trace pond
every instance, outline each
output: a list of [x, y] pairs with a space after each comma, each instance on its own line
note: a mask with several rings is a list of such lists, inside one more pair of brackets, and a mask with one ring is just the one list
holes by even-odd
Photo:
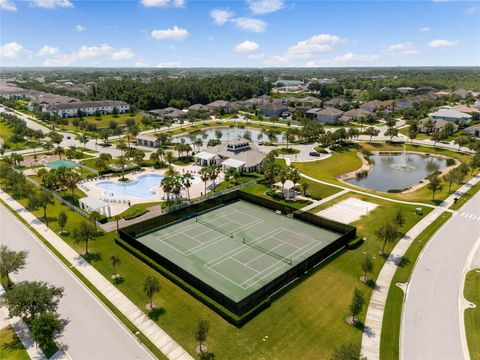
[[[219, 130], [223, 136], [219, 139], [223, 142], [235, 139], [241, 137], [245, 137], [245, 133], [249, 133], [252, 141], [254, 142], [263, 141], [269, 141], [266, 131], [264, 134], [261, 129], [251, 128], [225, 127], [216, 127], [214, 128], [210, 128], [186, 135], [179, 136], [173, 138], [173, 142], [181, 142], [183, 138], [186, 143], [192, 143], [193, 139], [200, 138], [206, 143], [208, 140], [217, 138], [216, 134]], [[279, 133], [276, 137], [274, 141], [278, 142], [283, 140], [283, 135]]]
[[152, 189], [160, 186], [160, 183], [164, 176], [157, 174], [148, 174], [137, 177], [135, 180], [123, 183], [121, 182], [103, 181], [95, 184], [96, 187], [103, 190], [105, 196], [131, 196], [141, 198], [147, 198], [156, 194]]
[[366, 177], [347, 180], [348, 183], [377, 191], [402, 190], [409, 188], [428, 176], [437, 171], [441, 171], [447, 167], [447, 163], [446, 159], [426, 155], [407, 153], [405, 154], [393, 154], [388, 155], [378, 154], [369, 157], [372, 163], [373, 167]]

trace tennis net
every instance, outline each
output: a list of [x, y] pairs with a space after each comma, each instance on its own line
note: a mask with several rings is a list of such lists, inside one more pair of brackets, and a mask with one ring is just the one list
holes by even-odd
[[293, 260], [287, 257], [278, 254], [271, 250], [267, 249], [263, 247], [258, 244], [246, 239], [243, 236], [242, 240], [243, 244], [247, 245], [257, 250], [273, 257], [290, 265], [293, 265]]
[[201, 224], [214, 230], [232, 238], [233, 238], [233, 233], [228, 232], [222, 229], [221, 228], [210, 223], [200, 219], [197, 216], [196, 218], [196, 222]]

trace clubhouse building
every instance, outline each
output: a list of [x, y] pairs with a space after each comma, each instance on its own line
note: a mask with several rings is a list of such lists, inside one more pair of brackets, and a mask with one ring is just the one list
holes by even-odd
[[234, 168], [240, 172], [249, 172], [260, 171], [262, 166], [263, 160], [267, 157], [265, 153], [261, 152], [255, 144], [250, 143], [250, 141], [243, 138], [235, 139], [216, 146], [208, 147], [203, 151], [195, 154], [195, 164], [202, 166], [221, 166], [224, 171], [230, 168]]

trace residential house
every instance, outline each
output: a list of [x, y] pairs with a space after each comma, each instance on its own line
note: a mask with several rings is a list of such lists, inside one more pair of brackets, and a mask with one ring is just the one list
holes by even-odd
[[112, 114], [115, 110], [119, 113], [127, 113], [131, 107], [125, 102], [121, 101], [115, 101], [107, 100], [105, 101], [96, 101], [78, 102], [63, 103], [52, 105], [46, 106], [46, 111], [48, 111], [52, 114], [56, 114], [61, 117], [65, 118], [70, 117], [76, 117], [79, 110], [86, 116], [90, 116], [94, 115], [98, 112], [101, 114]]
[[166, 117], [170, 118], [174, 120], [182, 119], [187, 117], [187, 113], [186, 112], [173, 107], [166, 107], [168, 108], [160, 109], [156, 109], [148, 111], [148, 113], [157, 117], [165, 118]]
[[413, 108], [413, 101], [410, 99], [404, 98], [406, 99], [399, 99], [395, 101], [396, 105], [397, 108], [402, 109], [409, 109]]
[[348, 101], [342, 98], [334, 98], [324, 102], [323, 104], [325, 108], [330, 107], [334, 107], [336, 108], [347, 105], [350, 103]]
[[358, 108], [360, 109], [353, 109], [348, 111], [344, 113], [341, 119], [342, 122], [356, 121], [364, 119], [372, 116], [372, 113], [369, 112], [365, 110]]
[[437, 111], [429, 114], [430, 117], [434, 120], [443, 120], [451, 122], [457, 122], [461, 124], [469, 124], [471, 121], [472, 116], [468, 114], [454, 110], [442, 108]]
[[321, 110], [316, 113], [316, 118], [323, 124], [336, 124], [341, 117], [344, 113], [344, 112], [335, 108], [326, 108]]
[[29, 111], [34, 111], [37, 106], [39, 106], [43, 112], [50, 112], [49, 107], [56, 105], [75, 103], [79, 103], [81, 101], [78, 99], [66, 96], [48, 93], [40, 93], [33, 97], [29, 102], [28, 107]]
[[256, 145], [243, 138], [231, 140], [216, 146], [208, 147], [205, 150], [194, 155], [196, 164], [203, 166], [210, 166], [212, 165], [221, 166], [224, 171], [232, 167], [241, 172], [249, 172], [260, 171], [266, 154], [260, 151]]
[[157, 139], [155, 136], [146, 134], [138, 134], [136, 137], [136, 144], [140, 146], [150, 147], [153, 148], [158, 147], [159, 144]]
[[283, 104], [279, 102], [268, 102], [260, 107], [260, 112], [262, 116], [269, 117], [276, 116], [280, 117], [283, 113], [288, 111], [289, 110], [288, 106]]
[[199, 104], [193, 104], [195, 105], [191, 105], [188, 109], [188, 111], [197, 112], [203, 112], [208, 113], [212, 110], [207, 105]]
[[232, 104], [228, 101], [222, 100], [216, 100], [206, 105], [212, 110], [212, 111], [222, 113], [227, 113], [231, 112], [232, 108]]
[[450, 96], [450, 92], [445, 90], [440, 90], [442, 91], [435, 92], [434, 95], [438, 97], [445, 97]]
[[463, 130], [463, 134], [472, 136], [476, 137], [480, 137], [480, 124], [476, 124], [466, 128], [466, 129]]
[[464, 89], [459, 89], [455, 91], [454, 90], [453, 94], [458, 96], [462, 99], [465, 99], [468, 95], [469, 93], [470, 92]]
[[401, 87], [397, 88], [397, 91], [403, 94], [406, 94], [415, 90], [414, 88], [410, 87]]
[[[446, 124], [450, 123], [449, 121], [438, 119], [435, 120], [427, 117], [428, 118], [421, 119], [418, 123], [418, 130], [420, 133], [424, 133], [431, 134], [431, 133], [443, 131]], [[454, 132], [458, 130], [458, 125], [454, 124]]]
[[427, 94], [432, 93], [436, 90], [433, 87], [429, 86], [423, 86], [416, 89], [416, 91], [417, 94]]
[[376, 112], [379, 108], [383, 108], [385, 104], [382, 101], [378, 100], [371, 100], [373, 101], [369, 101], [360, 105], [360, 109], [367, 111], [371, 113], [372, 113]]
[[312, 108], [304, 112], [305, 117], [311, 119], [316, 119], [317, 117], [317, 113], [323, 109], [321, 108]]
[[480, 112], [480, 110], [474, 107], [467, 106], [462, 104], [460, 104], [455, 106], [454, 106], [450, 109], [454, 110], [468, 114], [471, 114]]

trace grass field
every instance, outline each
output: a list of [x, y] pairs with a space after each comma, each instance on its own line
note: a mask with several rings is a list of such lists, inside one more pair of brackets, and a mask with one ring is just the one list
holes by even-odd
[[408, 282], [415, 263], [420, 253], [426, 244], [439, 228], [451, 217], [451, 213], [444, 212], [423, 231], [411, 244], [404, 256], [404, 259], [401, 264], [397, 269], [391, 283], [386, 301], [382, 326], [382, 332], [380, 348], [380, 359], [399, 359], [399, 350], [400, 328], [401, 317], [404, 297], [404, 292], [395, 284]]
[[[138, 126], [143, 130], [149, 129], [141, 123], [142, 115], [140, 112], [133, 115], [129, 113], [125, 114], [118, 114], [116, 118], [111, 114], [106, 115], [102, 115], [100, 119], [98, 119], [94, 116], [87, 116], [82, 119], [87, 123], [94, 123], [99, 129], [108, 127], [110, 121], [114, 120], [120, 125], [124, 125], [127, 119], [131, 118], [135, 119]], [[72, 123], [75, 118], [68, 118], [68, 125], [62, 126], [60, 129], [70, 131], [81, 131], [81, 129], [77, 129]]]
[[5, 360], [29, 360], [30, 358], [28, 354], [20, 340], [19, 340], [12, 327], [10, 325], [0, 330], [0, 359]]
[[[13, 143], [9, 140], [13, 133], [12, 125], [5, 120], [1, 118], [0, 119], [0, 137], [3, 141], [6, 147], [10, 148], [12, 150], [21, 150], [31, 148], [34, 143], [29, 141], [24, 141], [17, 144]], [[42, 144], [36, 142], [37, 148]]]
[[456, 203], [453, 203], [450, 207], [450, 209], [454, 210], [458, 210], [469, 200], [480, 190], [480, 182], [479, 182], [473, 186], [464, 194], [458, 199]]
[[464, 311], [465, 322], [465, 329], [470, 356], [471, 360], [480, 358], [480, 301], [480, 269], [475, 269], [468, 272], [466, 276], [464, 288], [464, 298], [475, 304], [476, 308], [469, 308]]

